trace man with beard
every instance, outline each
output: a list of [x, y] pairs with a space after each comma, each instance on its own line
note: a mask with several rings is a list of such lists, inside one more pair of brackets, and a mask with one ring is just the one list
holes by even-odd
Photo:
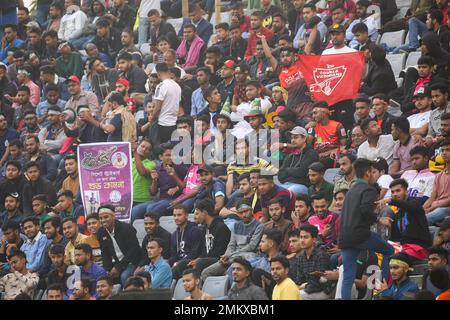
[[279, 42], [280, 38], [285, 35], [289, 35], [289, 31], [286, 25], [287, 20], [285, 16], [281, 12], [277, 12], [272, 15], [272, 27], [273, 37], [269, 42], [271, 48], [276, 47], [276, 46]]
[[45, 45], [43, 54], [41, 58], [48, 61], [52, 63], [54, 63], [59, 55], [58, 50], [59, 43], [58, 38], [58, 34], [56, 30], [49, 30], [44, 32], [42, 37], [45, 41]]
[[394, 146], [393, 153], [393, 161], [390, 167], [389, 173], [393, 178], [400, 177], [406, 170], [410, 170], [412, 167], [410, 152], [417, 144], [414, 137], [410, 136], [410, 124], [407, 119], [403, 118], [396, 118], [392, 121], [391, 130], [392, 137], [396, 142]]
[[[66, 246], [69, 240], [65, 237], [63, 236], [62, 231], [62, 227], [61, 220], [57, 217], [52, 217], [48, 219], [42, 224], [44, 232], [47, 238], [47, 239], [51, 240], [51, 244], [52, 246], [57, 244], [59, 245]], [[33, 201], [37, 201], [38, 197], [42, 197], [46, 195], [37, 195], [33, 200]], [[46, 200], [44, 203], [46, 204]]]
[[272, 277], [276, 284], [273, 290], [272, 296], [272, 300], [300, 300], [300, 296], [298, 288], [292, 279], [288, 277], [290, 263], [287, 258], [283, 256], [278, 256], [271, 259], [271, 271]]
[[132, 58], [131, 53], [125, 52], [118, 56], [117, 61], [119, 71], [122, 72], [121, 76], [129, 81], [130, 85], [129, 92], [133, 93], [135, 92], [142, 93], [146, 93], [145, 87], [146, 79], [147, 81], [147, 76], [144, 70], [135, 65], [131, 63]]
[[45, 250], [50, 242], [45, 235], [40, 232], [40, 223], [38, 218], [34, 217], [26, 217], [22, 222], [22, 227], [23, 231], [27, 238], [27, 239], [21, 247], [20, 249], [26, 254], [27, 258], [27, 268], [33, 272], [41, 272], [43, 269], [45, 260], [44, 259], [46, 253]]
[[269, 59], [272, 68], [279, 78], [281, 86], [288, 91], [289, 98], [288, 101], [287, 108], [295, 112], [298, 120], [302, 120], [303, 125], [311, 121], [311, 117], [313, 106], [311, 95], [300, 70], [300, 63], [297, 55], [295, 55], [293, 48], [286, 47], [281, 49], [280, 54], [280, 62], [272, 55], [271, 50], [266, 40], [265, 36], [258, 36], [261, 40], [266, 58]]
[[1, 213], [0, 214], [0, 227], [8, 221], [15, 221], [19, 223], [24, 219], [23, 215], [19, 208], [20, 203], [19, 194], [17, 193], [11, 193], [6, 195], [4, 202], [5, 211]]
[[26, 141], [30, 136], [34, 136], [38, 137], [39, 133], [41, 129], [39, 125], [38, 124], [38, 120], [36, 114], [33, 110], [30, 110], [25, 112], [24, 116], [24, 120], [25, 126], [21, 129], [20, 136], [20, 141]]
[[114, 61], [117, 54], [121, 48], [121, 35], [119, 31], [115, 28], [111, 26], [110, 21], [106, 18], [100, 18], [95, 22], [96, 28], [96, 35], [92, 42], [96, 44], [100, 52], [102, 52], [106, 54]]
[[264, 224], [264, 230], [276, 230], [280, 232], [281, 238], [281, 242], [279, 248], [281, 252], [286, 252], [288, 248], [289, 244], [289, 236], [288, 234], [292, 227], [292, 222], [285, 218], [285, 213], [286, 209], [281, 198], [274, 198], [269, 201], [269, 210], [270, 220]]
[[134, 39], [134, 34], [132, 30], [133, 29], [126, 28], [122, 31], [121, 35], [121, 39], [122, 49], [118, 52], [118, 56], [119, 55], [124, 52], [135, 53], [140, 53], [140, 50], [135, 46]]
[[0, 274], [6, 271], [4, 268], [5, 264], [8, 262], [7, 257], [11, 250], [20, 248], [24, 242], [20, 236], [21, 226], [20, 228], [20, 223], [12, 220], [10, 220], [3, 224], [1, 230], [3, 234], [0, 240]]
[[309, 54], [313, 53], [317, 54], [321, 53], [322, 44], [327, 34], [327, 28], [317, 15], [317, 10], [315, 4], [309, 2], [303, 6], [303, 18], [305, 23], [300, 27], [296, 34], [294, 38], [293, 43], [294, 48], [298, 49], [302, 52]]
[[443, 83], [437, 83], [430, 86], [431, 92], [431, 96], [435, 109], [431, 112], [427, 136], [425, 140], [425, 146], [429, 147], [436, 143], [441, 142], [444, 138], [441, 134], [441, 116], [445, 113], [450, 112], [450, 105], [448, 93], [448, 89], [447, 84]]
[[34, 161], [38, 163], [41, 171], [42, 176], [51, 181], [55, 180], [57, 173], [57, 162], [52, 159], [47, 153], [41, 152], [39, 139], [37, 136], [31, 135], [26, 138], [25, 143], [27, 154], [26, 161]]
[[91, 112], [95, 114], [100, 115], [100, 109], [97, 96], [93, 92], [85, 91], [81, 88], [81, 83], [79, 79], [76, 75], [71, 75], [67, 80], [67, 86], [70, 97], [65, 106], [66, 109], [70, 108], [78, 112], [78, 107], [82, 105], [84, 106], [88, 106]]
[[90, 82], [94, 92], [98, 99], [98, 103], [102, 104], [110, 92], [114, 91], [116, 82], [119, 77], [117, 69], [105, 67], [105, 65], [99, 57], [96, 57], [91, 59], [89, 64], [89, 68], [93, 74], [92, 78]]
[[30, 180], [25, 183], [23, 190], [23, 210], [25, 215], [31, 215], [32, 211], [32, 207], [31, 206], [33, 197], [38, 194], [47, 194], [49, 202], [52, 206], [56, 204], [56, 194], [55, 189], [52, 183], [48, 180], [42, 177], [40, 171], [39, 165], [36, 161], [31, 161], [26, 164], [24, 171], [25, 170], [26, 177]]
[[[59, 90], [59, 93], [62, 100], [67, 101], [69, 98], [69, 94], [67, 90], [67, 86], [66, 79], [59, 76], [56, 73], [55, 67], [51, 65], [45, 65], [40, 68], [40, 78], [42, 82], [42, 90], [41, 99], [47, 95], [48, 91], [48, 84], [52, 84], [56, 85]], [[61, 109], [63, 109], [63, 105]]]
[[[256, 54], [256, 47], [257, 39], [263, 37], [269, 41], [270, 41], [273, 36], [273, 32], [269, 29], [263, 27], [263, 14], [259, 11], [254, 11], [251, 16], [251, 29], [250, 36], [248, 40], [247, 47], [244, 57], [245, 61], [250, 61]], [[271, 58], [266, 53], [266, 57], [269, 59]], [[275, 68], [272, 69], [275, 70]]]
[[[22, 193], [23, 187], [25, 179], [21, 173], [22, 165], [17, 160], [11, 160], [6, 163], [6, 180], [0, 184], [0, 206], [3, 206], [6, 195], [10, 193], [18, 193], [20, 196]], [[20, 207], [22, 210], [22, 202]]]

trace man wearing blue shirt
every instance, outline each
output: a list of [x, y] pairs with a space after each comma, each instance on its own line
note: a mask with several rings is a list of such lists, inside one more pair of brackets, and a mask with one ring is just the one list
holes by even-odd
[[391, 257], [389, 264], [390, 272], [393, 282], [389, 287], [384, 279], [382, 284], [381, 282], [380, 295], [381, 298], [391, 298], [394, 300], [404, 300], [406, 297], [405, 293], [416, 293], [419, 291], [418, 286], [409, 279], [408, 274], [409, 271], [413, 269], [409, 268], [411, 264], [409, 256], [401, 252]]
[[26, 217], [22, 222], [22, 227], [23, 231], [27, 238], [27, 239], [21, 247], [20, 249], [26, 254], [27, 265], [25, 266], [33, 272], [40, 272], [44, 265], [44, 260], [45, 250], [50, 242], [45, 235], [40, 232], [40, 223], [39, 218], [35, 217]]
[[196, 117], [207, 107], [207, 103], [202, 93], [210, 86], [211, 72], [209, 68], [206, 67], [202, 67], [197, 70], [196, 74], [196, 78], [199, 85], [199, 88], [193, 91], [191, 98], [191, 116]]
[[24, 41], [18, 38], [17, 36], [17, 32], [18, 30], [17, 25], [13, 24], [8, 24], [3, 27], [4, 35], [4, 40], [2, 39], [0, 54], [0, 59], [4, 64], [9, 65], [9, 62], [7, 58], [7, 54], [9, 50], [13, 48], [17, 48], [21, 47], [24, 42]]
[[162, 256], [163, 247], [163, 243], [162, 239], [158, 238], [153, 238], [148, 242], [147, 247], [147, 252], [150, 259], [150, 264], [145, 267], [145, 271], [149, 272], [151, 276], [152, 281], [151, 286], [153, 288], [170, 288], [172, 281], [172, 270], [168, 263]]
[[[83, 243], [75, 246], [75, 263], [80, 269], [82, 278], [87, 278], [90, 280], [91, 288], [91, 293], [96, 295], [97, 282], [100, 277], [108, 275], [104, 268], [92, 261], [92, 247], [88, 244]], [[69, 291], [68, 296], [72, 295]]]

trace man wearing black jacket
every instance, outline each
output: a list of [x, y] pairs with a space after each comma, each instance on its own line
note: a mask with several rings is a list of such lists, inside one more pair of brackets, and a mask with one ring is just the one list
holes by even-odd
[[376, 222], [383, 224], [388, 224], [387, 219], [381, 218], [378, 222], [374, 211], [377, 198], [377, 189], [370, 184], [376, 183], [372, 172], [372, 161], [362, 158], [356, 160], [354, 164], [356, 175], [358, 179], [348, 192], [345, 199], [341, 215], [340, 231], [338, 244], [342, 255], [344, 270], [342, 289], [342, 299], [347, 300], [351, 300], [351, 289], [355, 278], [357, 266], [357, 258], [361, 250], [368, 249], [383, 254], [382, 266], [383, 278], [387, 279], [389, 272], [389, 264], [388, 257], [394, 254], [394, 248], [386, 242], [377, 234], [371, 232], [369, 227]]
[[56, 205], [57, 200], [56, 195], [56, 191], [54, 185], [50, 181], [46, 179], [41, 176], [40, 168], [38, 163], [34, 161], [29, 161], [25, 166], [24, 170], [29, 180], [24, 184], [22, 197], [23, 201], [23, 212], [25, 216], [29, 216], [33, 213], [32, 206], [32, 198], [39, 194], [47, 194], [48, 204], [52, 206]]
[[310, 164], [319, 161], [319, 157], [317, 152], [311, 146], [307, 144], [307, 139], [308, 135], [306, 129], [298, 126], [291, 131], [290, 130], [292, 145], [295, 146], [299, 153], [293, 153], [287, 156], [282, 165], [279, 171], [279, 180], [282, 184], [283, 187], [297, 194], [308, 194], [308, 187], [310, 184], [308, 176], [308, 168]]
[[162, 257], [167, 260], [170, 256], [170, 246], [171, 234], [166, 230], [160, 226], [159, 221], [159, 215], [155, 213], [151, 212], [147, 212], [144, 216], [144, 227], [146, 234], [142, 242], [142, 252], [141, 259], [139, 265], [141, 267], [148, 265], [150, 262], [147, 252], [147, 245], [150, 239], [158, 238], [162, 240]]
[[146, 93], [145, 84], [148, 78], [144, 70], [135, 65], [132, 64], [132, 56], [129, 52], [125, 52], [120, 54], [117, 58], [118, 69], [122, 72], [121, 76], [129, 81], [130, 86], [128, 92], [131, 93], [135, 92], [142, 93]]
[[138, 240], [136, 236], [136, 230], [129, 224], [115, 219], [115, 208], [110, 205], [104, 205], [99, 208], [98, 213], [102, 227], [98, 230], [97, 235], [100, 245], [102, 256], [103, 268], [108, 271], [109, 275], [113, 278], [120, 278], [121, 284], [124, 285], [125, 281], [132, 275], [139, 262], [141, 251]]
[[175, 223], [177, 227], [176, 231], [171, 235], [171, 253], [168, 261], [171, 266], [172, 264], [173, 279], [177, 279], [181, 278], [183, 270], [186, 269], [189, 262], [198, 258], [202, 252], [203, 242], [202, 238], [203, 234], [202, 229], [199, 228], [195, 222], [188, 221], [188, 211], [186, 207], [182, 205], [176, 205], [173, 210], [173, 215]]
[[199, 274], [207, 267], [216, 262], [225, 252], [231, 237], [231, 231], [223, 221], [217, 214], [216, 215], [214, 202], [209, 198], [205, 198], [198, 201], [195, 206], [195, 223], [206, 225], [204, 237], [205, 240], [200, 257], [189, 262], [188, 267], [198, 270]]
[[[403, 252], [419, 259], [424, 259], [428, 258], [427, 248], [432, 245], [425, 212], [421, 203], [413, 198], [408, 198], [408, 183], [403, 179], [396, 179], [390, 183], [390, 186], [392, 198], [383, 199], [378, 202], [382, 205], [392, 205], [400, 209], [393, 219], [387, 218], [391, 227], [391, 241], [398, 242], [403, 246]], [[409, 246], [414, 244], [414, 247]]]

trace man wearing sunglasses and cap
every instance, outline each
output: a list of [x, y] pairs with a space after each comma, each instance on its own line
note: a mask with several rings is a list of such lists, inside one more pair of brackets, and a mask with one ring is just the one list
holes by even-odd
[[75, 75], [72, 75], [66, 80], [67, 84], [67, 88], [69, 93], [71, 97], [66, 103], [65, 108], [70, 108], [76, 111], [78, 107], [82, 105], [84, 106], [88, 106], [91, 112], [95, 114], [100, 115], [100, 109], [98, 99], [96, 95], [92, 92], [88, 91], [84, 91], [81, 87], [81, 83], [79, 77]]

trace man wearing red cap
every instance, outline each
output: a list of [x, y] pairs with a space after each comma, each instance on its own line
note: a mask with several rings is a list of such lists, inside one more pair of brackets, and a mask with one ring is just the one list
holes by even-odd
[[121, 93], [124, 97], [124, 99], [130, 98], [129, 97], [128, 93], [129, 87], [129, 81], [123, 78], [120, 78], [116, 81], [115, 90]]
[[80, 79], [75, 75], [71, 75], [67, 80], [67, 85], [68, 91], [70, 95], [70, 99], [67, 102], [65, 108], [70, 108], [76, 111], [78, 106], [83, 105], [87, 105], [94, 114], [100, 114], [100, 109], [97, 97], [93, 92], [85, 91], [81, 88]]
[[221, 94], [222, 104], [226, 101], [228, 97], [231, 101], [233, 97], [234, 90], [236, 83], [236, 81], [234, 77], [236, 64], [234, 60], [226, 60], [221, 70], [221, 76], [222, 80], [217, 86], [217, 88]]

